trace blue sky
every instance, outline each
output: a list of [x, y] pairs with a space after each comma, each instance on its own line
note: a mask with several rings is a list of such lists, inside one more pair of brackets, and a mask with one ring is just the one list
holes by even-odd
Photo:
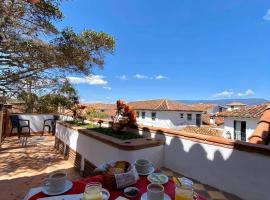
[[106, 63], [104, 69], [93, 69], [95, 75], [87, 78], [71, 75], [71, 79], [77, 89], [82, 100], [88, 102], [98, 101], [111, 102], [121, 98], [127, 101], [142, 99], [166, 98], [171, 99], [207, 99], [230, 98], [244, 98], [249, 97], [270, 99], [270, 52], [269, 48], [270, 36], [270, 1], [260, 0], [230, 0], [224, 1], [206, 0], [172, 0], [168, 1], [152, 0], [75, 0], [62, 3], [62, 9], [65, 15], [64, 21], [59, 24], [60, 27], [71, 26], [78, 32], [86, 28], [105, 32], [113, 36], [116, 41], [116, 50], [114, 54], [106, 57]]

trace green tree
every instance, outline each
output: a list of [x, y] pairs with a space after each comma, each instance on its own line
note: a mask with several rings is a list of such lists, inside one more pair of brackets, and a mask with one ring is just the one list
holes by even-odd
[[72, 28], [67, 27], [61, 30], [54, 25], [56, 21], [62, 21], [63, 15], [59, 8], [62, 0], [43, 0], [36, 4], [31, 4], [26, 1], [16, 0], [2, 0], [0, 3], [0, 90], [2, 93], [13, 94], [23, 89], [27, 86], [27, 79], [39, 80], [39, 84], [32, 84], [32, 90], [43, 85], [50, 87], [59, 80], [65, 77], [67, 73], [81, 73], [87, 75], [91, 74], [91, 70], [94, 66], [103, 67], [105, 55], [114, 51], [115, 42], [113, 38], [107, 34], [102, 32], [96, 32], [92, 30], [85, 30], [80, 33], [75, 33]]

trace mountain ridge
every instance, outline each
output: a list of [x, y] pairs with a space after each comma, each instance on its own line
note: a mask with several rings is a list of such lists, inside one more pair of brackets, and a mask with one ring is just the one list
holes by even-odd
[[209, 104], [216, 104], [224, 106], [229, 103], [234, 102], [241, 102], [245, 104], [250, 106], [255, 105], [261, 104], [265, 103], [270, 102], [270, 101], [262, 98], [253, 98], [239, 99], [235, 98], [237, 99], [225, 99], [207, 100], [177, 100], [175, 101], [187, 104], [196, 104], [200, 103]]

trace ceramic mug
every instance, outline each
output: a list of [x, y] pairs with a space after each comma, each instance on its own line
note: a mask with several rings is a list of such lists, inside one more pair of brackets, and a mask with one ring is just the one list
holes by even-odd
[[46, 180], [45, 186], [47, 186], [49, 191], [52, 192], [59, 192], [63, 190], [65, 186], [67, 178], [67, 173], [63, 172], [56, 172], [49, 175], [49, 176]]
[[149, 160], [143, 159], [139, 159], [137, 160], [136, 160], [135, 164], [136, 170], [140, 173], [147, 173], [149, 171], [150, 167], [153, 167], [153, 164], [148, 161]]
[[162, 185], [158, 184], [157, 184], [152, 183], [148, 185], [147, 188], [147, 199], [150, 200], [164, 200], [164, 187]]

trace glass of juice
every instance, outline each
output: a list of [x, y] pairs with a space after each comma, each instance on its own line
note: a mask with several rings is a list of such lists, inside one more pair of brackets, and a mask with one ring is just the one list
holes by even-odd
[[177, 187], [176, 186], [175, 193], [175, 200], [193, 200], [193, 190], [187, 188]]
[[101, 183], [97, 182], [92, 182], [94, 183], [90, 183], [86, 185], [85, 190], [83, 196], [83, 200], [103, 200], [102, 195], [102, 187]]

